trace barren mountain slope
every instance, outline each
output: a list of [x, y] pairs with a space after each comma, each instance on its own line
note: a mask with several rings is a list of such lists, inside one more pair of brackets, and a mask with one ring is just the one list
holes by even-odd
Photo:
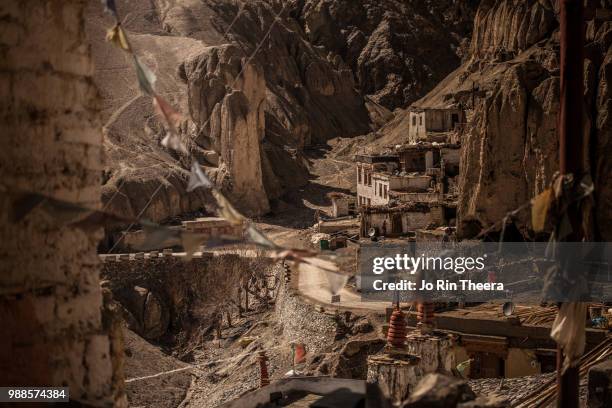
[[416, 0], [406, 1], [390, 0], [386, 1], [366, 0], [297, 0], [299, 16], [308, 38], [314, 43], [341, 56], [354, 72], [360, 92], [376, 102], [392, 110], [399, 107], [404, 107], [421, 97], [460, 64], [468, 45], [474, 16], [479, 0]]

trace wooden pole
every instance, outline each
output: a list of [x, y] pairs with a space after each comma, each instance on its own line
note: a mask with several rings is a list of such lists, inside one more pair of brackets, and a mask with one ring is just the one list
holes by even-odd
[[[583, 0], [560, 0], [560, 96], [559, 133], [560, 174], [574, 174], [574, 180], [579, 179], [585, 171], [583, 123], [584, 38]], [[557, 406], [561, 408], [577, 408], [579, 404], [579, 366], [568, 368], [563, 374], [562, 369], [562, 350], [558, 346], [557, 369]], [[578, 206], [573, 204], [568, 210], [568, 216], [573, 228], [573, 234], [566, 240], [580, 242], [583, 238], [582, 221]]]

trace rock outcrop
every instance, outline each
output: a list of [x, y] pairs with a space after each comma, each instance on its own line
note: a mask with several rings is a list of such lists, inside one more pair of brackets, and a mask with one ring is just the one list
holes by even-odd
[[[477, 0], [388, 2], [333, 0], [284, 0], [279, 2], [260, 0], [246, 2], [177, 0], [157, 1], [136, 0], [119, 4], [120, 16], [127, 16], [123, 25], [137, 54], [158, 76], [157, 91], [185, 115], [179, 128], [182, 136], [207, 172], [248, 215], [257, 215], [269, 211], [269, 201], [307, 183], [309, 175], [302, 149], [340, 136], [349, 137], [364, 134], [388, 120], [392, 108], [405, 105], [421, 96], [458, 65], [465, 51]], [[103, 115], [105, 119], [107, 160], [102, 199], [111, 209], [136, 216], [148, 205], [142, 216], [157, 220], [188, 212], [208, 209], [209, 197], [200, 191], [188, 195], [184, 189], [188, 166], [187, 158], [164, 149], [159, 143], [166, 133], [146, 98], [139, 95], [131, 60], [103, 40], [106, 29], [114, 23], [109, 16], [103, 16], [100, 6], [92, 2], [89, 6], [87, 29], [92, 46], [96, 69], [95, 81], [101, 89]]]
[[392, 110], [399, 107], [404, 107], [421, 97], [460, 64], [467, 45], [478, 0], [448, 1], [401, 1], [395, 0], [382, 2], [373, 0], [298, 0], [298, 14], [308, 38], [314, 43], [338, 55], [353, 70], [360, 92], [373, 101]]
[[[459, 205], [460, 235], [469, 236], [474, 233], [473, 224], [485, 227], [502, 218], [509, 211], [529, 200], [549, 186], [558, 167], [558, 144], [556, 126], [559, 104], [558, 31], [558, 8], [555, 2], [531, 1], [527, 2], [489, 1], [482, 4], [477, 14], [471, 52], [471, 60], [458, 72], [459, 90], [475, 83], [480, 97], [473, 108], [472, 123], [463, 138], [460, 186], [461, 192]], [[590, 140], [589, 166], [595, 183], [596, 220], [595, 238], [606, 239], [611, 238], [612, 210], [609, 203], [612, 186], [609, 176], [612, 163], [612, 145], [608, 110], [610, 106], [608, 76], [609, 66], [606, 61], [612, 39], [612, 23], [609, 19], [609, 13], [601, 13], [602, 9], [611, 6], [605, 2], [589, 2], [586, 12], [588, 23], [585, 68], [585, 133]], [[518, 215], [517, 226], [526, 235], [530, 234], [529, 212]], [[455, 91], [453, 99], [469, 107], [469, 92], [459, 93]]]
[[261, 145], [265, 129], [265, 80], [260, 67], [249, 63], [241, 57], [241, 51], [235, 46], [208, 48], [205, 52], [187, 61], [180, 66], [180, 71], [188, 86], [188, 94], [190, 115], [198, 132], [192, 150], [202, 157], [201, 164], [209, 168], [209, 173], [216, 173], [217, 184], [221, 185], [238, 207], [248, 214], [261, 214], [269, 211], [268, 198], [265, 191], [262, 174]]

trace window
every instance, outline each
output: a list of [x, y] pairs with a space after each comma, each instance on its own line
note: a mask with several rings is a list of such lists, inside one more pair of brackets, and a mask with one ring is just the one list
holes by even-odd
[[459, 123], [459, 115], [455, 113], [453, 113], [451, 117], [452, 126], [454, 129], [455, 124]]
[[412, 125], [415, 126], [416, 126], [416, 116], [413, 116], [412, 119]]
[[387, 199], [388, 195], [388, 186], [385, 185], [383, 189], [383, 194], [385, 199]]
[[362, 171], [361, 167], [358, 166], [357, 169], [357, 181], [360, 185], [362, 181]]
[[423, 115], [419, 116], [419, 125], [422, 126], [423, 122], [423, 116], [421, 116]]
[[383, 185], [381, 184], [379, 184], [379, 196], [382, 197], [383, 197]]

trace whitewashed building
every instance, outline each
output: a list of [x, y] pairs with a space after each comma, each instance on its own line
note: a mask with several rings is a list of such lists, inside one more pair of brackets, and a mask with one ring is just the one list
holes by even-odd
[[409, 140], [413, 143], [420, 141], [431, 141], [444, 142], [449, 139], [445, 133], [454, 131], [457, 126], [465, 122], [465, 115], [462, 109], [457, 108], [435, 109], [429, 108], [425, 109], [419, 108], [412, 108], [409, 113]]

